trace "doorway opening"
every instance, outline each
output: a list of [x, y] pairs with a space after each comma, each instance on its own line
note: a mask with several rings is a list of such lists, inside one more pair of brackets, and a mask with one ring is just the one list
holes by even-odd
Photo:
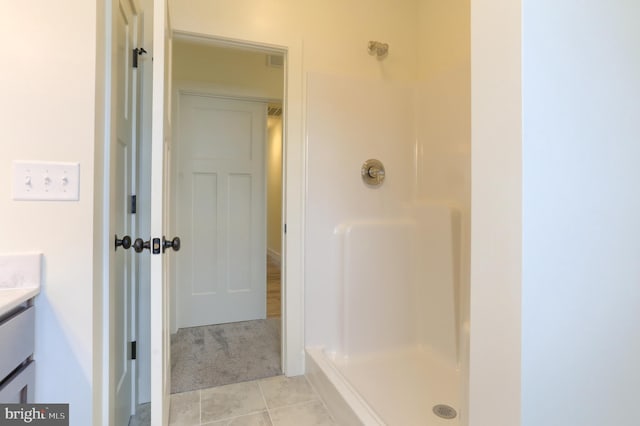
[[[165, 27], [163, 43], [155, 38], [153, 57], [149, 54], [147, 63], [153, 66], [153, 80], [151, 74], [151, 66], [143, 67], [146, 76], [143, 95], [147, 107], [143, 116], [146, 127], [145, 150], [141, 155], [141, 176], [147, 179], [150, 201], [158, 200], [157, 192], [163, 194], [164, 204], [156, 203], [154, 208], [148, 209], [152, 229], [157, 235], [177, 235], [175, 227], [175, 204], [165, 202], [171, 195], [168, 189], [176, 176], [166, 159], [174, 159], [178, 146], [172, 142], [172, 128], [176, 125], [175, 118], [163, 112], [171, 107], [178, 91], [177, 86], [170, 90], [172, 66], [172, 39], [185, 40], [204, 45], [235, 48], [240, 50], [280, 56], [284, 59], [283, 68], [285, 79], [282, 98], [253, 94], [248, 90], [239, 90], [242, 96], [237, 96], [238, 87], [213, 83], [204, 85], [210, 96], [228, 100], [244, 97], [267, 103], [282, 101], [283, 139], [282, 144], [283, 166], [283, 217], [280, 228], [282, 235], [281, 272], [282, 314], [280, 319], [282, 323], [280, 355], [282, 360], [281, 369], [286, 376], [295, 376], [304, 373], [304, 350], [303, 262], [304, 172], [304, 143], [302, 121], [302, 41], [297, 39], [284, 38], [253, 40], [249, 35], [239, 38], [216, 34], [196, 35], [192, 33], [171, 31]], [[171, 381], [170, 363], [169, 332], [176, 332], [175, 291], [170, 284], [175, 283], [176, 257], [185, 255], [186, 239], [181, 234], [183, 245], [179, 255], [158, 257], [148, 256], [140, 259], [150, 259], [151, 277], [145, 277], [148, 283], [147, 296], [141, 295], [138, 360], [140, 388], [138, 402], [139, 414], [132, 421], [148, 419], [148, 411], [155, 419], [164, 419], [168, 414], [167, 399]], [[163, 212], [160, 221], [156, 214], [154, 223], [154, 212]], [[156, 161], [151, 168], [153, 158], [162, 160], [161, 165]], [[141, 191], [140, 200], [141, 206], [145, 191]], [[156, 8], [157, 15], [162, 15], [162, 9]], [[141, 289], [146, 280], [141, 277]], [[148, 402], [153, 399], [153, 408]]]
[[284, 54], [202, 38], [176, 34], [172, 49], [172, 163], [170, 227], [183, 237], [182, 255], [171, 260], [171, 393], [178, 393], [252, 380], [282, 374], [282, 308], [281, 286], [283, 221], [282, 214], [283, 181], [282, 176], [282, 101], [284, 97]]

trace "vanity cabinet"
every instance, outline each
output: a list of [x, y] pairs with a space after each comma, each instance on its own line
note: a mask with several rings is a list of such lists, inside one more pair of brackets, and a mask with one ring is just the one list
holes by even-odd
[[0, 316], [0, 403], [25, 403], [34, 401], [35, 361], [33, 360], [34, 344], [35, 308], [30, 300]]

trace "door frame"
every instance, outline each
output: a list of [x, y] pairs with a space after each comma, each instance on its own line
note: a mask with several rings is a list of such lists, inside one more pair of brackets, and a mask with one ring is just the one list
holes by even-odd
[[[223, 86], [200, 84], [182, 81], [172, 81], [172, 103], [171, 108], [172, 124], [172, 144], [180, 143], [178, 138], [179, 124], [179, 101], [181, 95], [190, 95], [208, 97], [219, 99], [268, 104], [273, 103], [282, 104], [283, 98], [262, 97], [258, 92], [244, 92], [235, 88], [227, 88]], [[178, 164], [180, 160], [179, 154], [180, 150], [173, 145], [174, 154], [170, 165], [172, 177], [169, 190], [173, 201], [170, 206], [171, 212], [171, 228], [177, 231], [176, 224], [178, 220], [177, 207], [179, 203], [177, 197], [179, 183]], [[172, 334], [176, 333], [178, 329], [177, 325], [178, 299], [176, 285], [177, 281], [178, 267], [174, 266], [171, 270], [170, 281], [171, 296], [170, 307], [171, 316], [170, 321], [170, 329]], [[266, 216], [266, 204], [267, 196], [266, 191], [267, 159], [266, 150], [263, 156], [265, 187], [265, 218]], [[263, 142], [266, 149], [266, 119], [265, 122], [265, 137]], [[286, 270], [285, 261], [282, 261], [282, 269]], [[284, 179], [281, 188], [284, 195]], [[282, 224], [284, 214], [280, 214]], [[284, 314], [280, 315], [284, 323]], [[285, 348], [283, 343], [281, 351]]]
[[[283, 100], [283, 198], [282, 221], [288, 227], [283, 239], [283, 261], [287, 266], [282, 276], [282, 314], [284, 318], [282, 332], [282, 356], [283, 372], [288, 376], [305, 374], [304, 329], [304, 232], [306, 197], [306, 139], [304, 134], [305, 112], [303, 96], [307, 84], [303, 76], [303, 40], [295, 37], [253, 39], [254, 35], [242, 28], [237, 28], [235, 33], [209, 34], [175, 31], [180, 37], [196, 37], [200, 40], [207, 39], [226, 45], [286, 55]], [[97, 408], [93, 418], [103, 424], [108, 425], [111, 418], [109, 341], [109, 276], [108, 263], [112, 238], [109, 228], [109, 153], [111, 69], [111, 0], [100, 0], [99, 5], [103, 19], [99, 22], [98, 29], [104, 36], [98, 46], [97, 77], [97, 138], [101, 140], [96, 155], [98, 159], [96, 175], [101, 177], [101, 184], [96, 185], [96, 242], [95, 263], [96, 267], [95, 280], [101, 283], [96, 302], [96, 326], [100, 328], [98, 348], [99, 357], [95, 374], [101, 385], [94, 398]], [[146, 145], [150, 126], [148, 114], [155, 105], [144, 88], [138, 105], [145, 111], [139, 124], [145, 127], [141, 142]], [[144, 24], [144, 43], [149, 47], [151, 32], [146, 29], [154, 25], [154, 17], [150, 14]], [[150, 67], [143, 67], [142, 83], [150, 86]], [[130, 0], [142, 16], [147, 16], [141, 6], [141, 0]], [[143, 161], [138, 171], [139, 175], [150, 172]], [[148, 0], [143, 3], [148, 7], [152, 0]]]
[[285, 59], [284, 73], [283, 110], [283, 144], [282, 151], [283, 159], [282, 182], [283, 194], [282, 217], [283, 241], [282, 246], [283, 272], [281, 277], [282, 289], [282, 345], [281, 349], [282, 367], [284, 374], [288, 376], [305, 374], [304, 329], [304, 223], [306, 199], [306, 141], [304, 135], [304, 113], [303, 96], [305, 84], [303, 77], [302, 40], [293, 38], [253, 40], [238, 34], [205, 34], [173, 30], [173, 39], [189, 40], [210, 43], [220, 46], [284, 55]]

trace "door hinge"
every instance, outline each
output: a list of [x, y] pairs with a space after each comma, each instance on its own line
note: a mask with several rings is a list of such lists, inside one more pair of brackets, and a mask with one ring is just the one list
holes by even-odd
[[285, 235], [287, 232], [287, 224], [285, 223], [283, 228], [284, 232]]
[[132, 360], [136, 360], [137, 358], [137, 341], [133, 341], [131, 342], [130, 343], [130, 359]]
[[138, 68], [138, 58], [139, 56], [147, 53], [147, 51], [143, 48], [135, 48], [133, 49], [133, 53], [132, 64], [133, 68]]
[[137, 196], [135, 195], [131, 195], [130, 198], [130, 213], [132, 214], [136, 214], [137, 212]]

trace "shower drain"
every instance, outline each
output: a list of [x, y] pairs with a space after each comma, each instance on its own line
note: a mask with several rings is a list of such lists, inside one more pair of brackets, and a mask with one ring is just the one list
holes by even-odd
[[433, 406], [433, 410], [434, 414], [441, 418], [446, 419], [454, 419], [457, 415], [457, 414], [456, 410], [452, 407], [447, 405], [441, 404]]

